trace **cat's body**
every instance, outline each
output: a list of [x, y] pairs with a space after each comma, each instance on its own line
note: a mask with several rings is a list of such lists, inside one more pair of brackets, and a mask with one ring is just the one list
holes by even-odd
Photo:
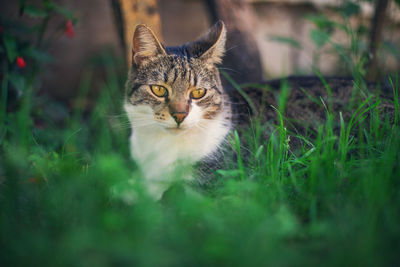
[[166, 48], [161, 45], [150, 29], [143, 25], [139, 25], [136, 29], [134, 39], [133, 65], [127, 83], [127, 96], [124, 107], [132, 126], [132, 132], [130, 142], [132, 156], [139, 165], [143, 173], [150, 194], [157, 199], [161, 197], [163, 193], [176, 175], [177, 164], [180, 170], [188, 170], [181, 177], [188, 180], [194, 178], [190, 168], [196, 163], [211, 157], [217, 152], [231, 128], [231, 109], [228, 98], [221, 85], [218, 71], [215, 64], [220, 62], [223, 54], [226, 35], [223, 23], [219, 22], [212, 28], [208, 34], [198, 41], [186, 44], [181, 47]]

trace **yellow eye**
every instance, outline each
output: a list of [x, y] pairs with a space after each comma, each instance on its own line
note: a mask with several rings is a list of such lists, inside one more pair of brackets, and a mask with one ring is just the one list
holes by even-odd
[[206, 95], [206, 90], [204, 89], [197, 89], [193, 90], [190, 94], [191, 98], [195, 99], [199, 99], [203, 97], [204, 97], [205, 93]]
[[168, 96], [168, 92], [166, 88], [162, 86], [158, 85], [150, 85], [151, 90], [155, 96], [156, 95], [158, 97], [164, 97]]

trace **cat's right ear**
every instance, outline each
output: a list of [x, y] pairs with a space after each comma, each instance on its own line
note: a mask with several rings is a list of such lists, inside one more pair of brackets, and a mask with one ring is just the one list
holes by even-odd
[[216, 22], [208, 32], [202, 37], [196, 41], [186, 45], [188, 50], [191, 55], [202, 60], [207, 64], [213, 65], [215, 64], [219, 64], [222, 62], [222, 58], [225, 52], [226, 34], [225, 24], [221, 21]]
[[152, 58], [162, 54], [166, 54], [166, 53], [162, 45], [157, 38], [151, 29], [146, 26], [142, 24], [137, 26], [134, 33], [133, 42], [132, 60], [134, 64], [135, 64], [139, 67], [143, 65]]

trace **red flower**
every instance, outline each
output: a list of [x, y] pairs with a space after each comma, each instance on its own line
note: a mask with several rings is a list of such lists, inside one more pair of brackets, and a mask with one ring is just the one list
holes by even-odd
[[20, 68], [24, 68], [26, 67], [26, 63], [24, 59], [23, 58], [19, 56], [20, 57], [17, 57], [16, 61], [16, 65]]
[[71, 20], [68, 20], [65, 25], [65, 27], [64, 32], [67, 37], [72, 38], [74, 37], [75, 33], [72, 22]]

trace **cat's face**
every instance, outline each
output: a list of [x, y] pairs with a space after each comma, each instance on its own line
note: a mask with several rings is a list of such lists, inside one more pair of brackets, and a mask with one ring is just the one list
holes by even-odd
[[127, 101], [125, 108], [134, 127], [158, 126], [172, 133], [197, 127], [201, 129], [202, 124], [210, 120], [221, 120], [224, 112], [224, 93], [220, 83], [218, 71], [215, 64], [220, 62], [224, 51], [225, 31], [223, 23], [217, 23], [206, 36], [195, 42], [186, 44], [180, 47], [163, 48], [150, 29], [140, 24], [136, 29], [134, 39], [133, 68], [127, 83]]

